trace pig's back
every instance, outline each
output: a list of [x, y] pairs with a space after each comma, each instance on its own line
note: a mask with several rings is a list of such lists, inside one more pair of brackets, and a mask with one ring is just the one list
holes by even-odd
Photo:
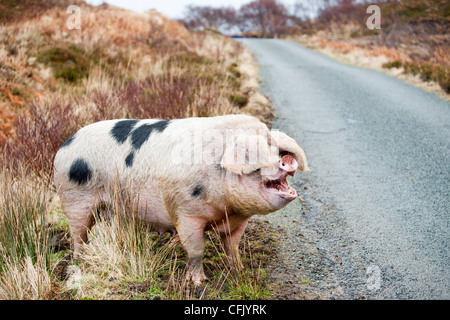
[[[91, 124], [80, 129], [63, 144], [56, 154], [54, 164], [56, 186], [67, 181], [84, 185], [96, 183], [103, 183], [105, 179], [114, 179], [116, 174], [120, 177], [128, 176], [133, 172], [140, 174], [142, 170], [142, 161], [136, 161], [138, 153], [142, 151], [144, 145], [149, 143], [167, 127], [169, 121], [156, 119], [138, 120], [121, 119], [103, 121]], [[152, 162], [151, 156], [146, 162]]]
[[[150, 119], [141, 120], [125, 119], [101, 121], [82, 128], [66, 141], [57, 153], [54, 163], [55, 169], [55, 185], [57, 186], [68, 182], [75, 185], [85, 185], [102, 186], [107, 183], [113, 183], [116, 176], [121, 180], [131, 180], [135, 182], [147, 183], [151, 181], [172, 179], [179, 180], [188, 179], [200, 170], [208, 170], [197, 158], [199, 150], [196, 144], [196, 137], [201, 137], [204, 132], [222, 132], [226, 130], [253, 127], [258, 129], [267, 127], [254, 117], [243, 115], [229, 115], [224, 116], [205, 118], [191, 118], [170, 120]], [[192, 146], [192, 155], [187, 158], [181, 154], [180, 150], [186, 150], [186, 146]]]

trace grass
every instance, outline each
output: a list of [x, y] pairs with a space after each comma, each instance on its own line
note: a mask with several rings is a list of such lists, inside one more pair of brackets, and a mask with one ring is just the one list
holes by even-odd
[[[435, 22], [447, 24], [450, 11], [450, 6], [447, 0], [417, 0], [395, 1], [379, 1], [379, 3], [374, 2], [379, 6], [382, 14], [382, 29], [389, 29], [400, 23], [404, 24], [408, 23]], [[347, 24], [353, 24], [359, 27], [358, 31], [363, 34], [368, 31], [365, 25], [366, 19], [362, 18], [370, 15], [365, 13], [369, 4], [345, 1], [329, 7], [322, 12], [314, 23], [313, 29], [323, 29], [341, 27], [343, 30]]]
[[23, 175], [20, 180], [5, 170], [0, 175], [0, 218], [0, 299], [44, 299], [50, 297], [51, 287], [51, 275], [50, 252], [48, 244], [48, 232], [45, 215], [48, 192], [42, 184], [29, 181], [25, 184], [28, 179]]
[[58, 7], [63, 9], [67, 8], [70, 4], [80, 4], [80, 0], [47, 0], [43, 1], [37, 0], [23, 0], [19, 1], [11, 0], [3, 0], [0, 4], [0, 21], [16, 21], [24, 19], [29, 18], [38, 14], [42, 14], [47, 9], [54, 7]]
[[383, 64], [383, 68], [403, 68], [403, 72], [406, 74], [418, 75], [423, 81], [434, 81], [438, 83], [444, 91], [448, 94], [450, 93], [450, 68], [448, 67], [436, 65], [425, 62], [412, 62], [396, 60]]

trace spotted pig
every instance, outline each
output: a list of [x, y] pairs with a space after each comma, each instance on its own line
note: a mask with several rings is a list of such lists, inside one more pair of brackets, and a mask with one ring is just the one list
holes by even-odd
[[205, 279], [202, 260], [205, 246], [204, 231], [214, 228], [222, 237], [226, 253], [230, 262], [237, 261], [239, 241], [250, 217], [257, 214], [264, 215], [282, 208], [298, 196], [296, 192], [285, 179], [297, 171], [308, 171], [306, 155], [294, 140], [282, 132], [269, 130], [266, 125], [253, 117], [245, 115], [230, 115], [207, 118], [192, 118], [169, 120], [149, 119], [145, 120], [127, 119], [101, 121], [82, 128], [67, 140], [57, 152], [54, 163], [54, 183], [61, 201], [63, 210], [68, 217], [73, 244], [74, 256], [79, 258], [83, 243], [87, 241], [87, 233], [93, 222], [93, 214], [100, 206], [113, 206], [114, 195], [118, 187], [139, 198], [138, 207], [129, 209], [155, 230], [161, 233], [169, 231], [177, 234], [188, 255], [188, 277], [198, 283]]

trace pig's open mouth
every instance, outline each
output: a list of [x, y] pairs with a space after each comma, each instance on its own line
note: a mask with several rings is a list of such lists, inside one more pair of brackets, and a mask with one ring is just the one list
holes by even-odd
[[268, 179], [264, 182], [264, 186], [271, 191], [274, 192], [281, 197], [287, 200], [292, 200], [296, 198], [297, 197], [297, 193], [295, 189], [289, 186], [289, 184], [286, 179], [287, 175], [286, 174], [282, 174], [279, 178], [274, 180]]
[[287, 179], [286, 179], [288, 175], [294, 176], [296, 171], [298, 167], [298, 163], [294, 157], [289, 154], [285, 154], [279, 161], [279, 167], [277, 171], [272, 174], [271, 172], [273, 168], [269, 168], [269, 170], [262, 172], [263, 179], [262, 182], [262, 187], [263, 195], [269, 202], [273, 203], [284, 204], [284, 205], [288, 202], [293, 200], [297, 197], [297, 193], [295, 189], [289, 186]]

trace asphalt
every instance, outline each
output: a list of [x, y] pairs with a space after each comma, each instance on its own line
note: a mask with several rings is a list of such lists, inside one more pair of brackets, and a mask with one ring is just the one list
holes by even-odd
[[[283, 251], [290, 267], [283, 270], [285, 278], [296, 277], [296, 282], [313, 286], [317, 283], [321, 284], [318, 288], [328, 292], [315, 298], [365, 299], [450, 299], [450, 191], [449, 187], [450, 175], [450, 104], [438, 97], [379, 71], [342, 64], [294, 42], [275, 39], [243, 39], [242, 41], [255, 56], [260, 68], [261, 92], [271, 99], [277, 115], [272, 127], [283, 131], [294, 138], [304, 150], [309, 162], [310, 172], [296, 176], [294, 185], [303, 201], [297, 201], [281, 211], [267, 216], [268, 221], [288, 229]], [[299, 276], [308, 277], [307, 281], [297, 281]], [[319, 270], [320, 275], [315, 277], [311, 270]], [[308, 254], [315, 254], [315, 259], [308, 259]]]

